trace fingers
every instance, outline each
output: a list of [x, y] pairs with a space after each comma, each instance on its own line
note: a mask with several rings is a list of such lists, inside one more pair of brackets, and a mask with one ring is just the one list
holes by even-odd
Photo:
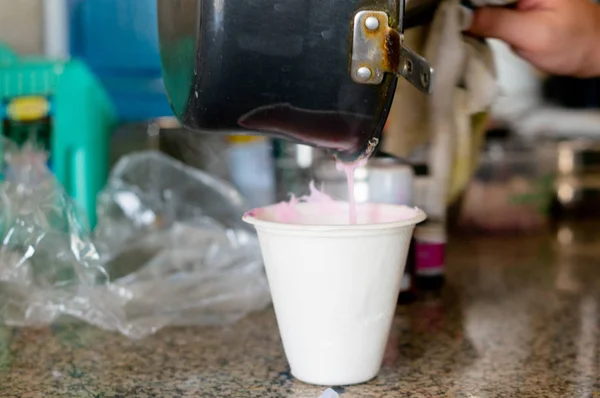
[[472, 34], [483, 37], [500, 39], [515, 47], [522, 47], [527, 41], [532, 39], [528, 32], [533, 28], [530, 23], [530, 15], [525, 11], [511, 9], [498, 7], [485, 7], [476, 10], [473, 16], [473, 20], [471, 26], [467, 31]]

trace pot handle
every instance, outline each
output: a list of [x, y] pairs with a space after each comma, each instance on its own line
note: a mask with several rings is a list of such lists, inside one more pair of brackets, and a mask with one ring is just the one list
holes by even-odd
[[[387, 12], [363, 10], [358, 12], [354, 18], [351, 69], [351, 76], [356, 83], [377, 85], [382, 82], [386, 73], [392, 73], [403, 77], [417, 89], [427, 94], [432, 94], [434, 70], [425, 59], [406, 46], [403, 41], [402, 27], [397, 29], [390, 26]], [[401, 26], [404, 19], [401, 12], [400, 18]]]

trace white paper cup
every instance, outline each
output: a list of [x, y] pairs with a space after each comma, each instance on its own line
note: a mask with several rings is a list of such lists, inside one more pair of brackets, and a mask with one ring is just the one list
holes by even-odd
[[[396, 306], [412, 233], [415, 225], [426, 218], [425, 213], [419, 209], [399, 205], [373, 204], [359, 204], [358, 225], [348, 225], [347, 203], [336, 204], [345, 207], [345, 212], [324, 211], [322, 206], [309, 203], [299, 203], [296, 208], [302, 215], [302, 224], [289, 224], [277, 222], [277, 205], [262, 208], [244, 215], [244, 221], [254, 225], [257, 230], [278, 324], [284, 348], [293, 376], [306, 383], [326, 386], [358, 384], [368, 381], [376, 376], [380, 369]], [[384, 219], [400, 220], [384, 223], [373, 223]]]

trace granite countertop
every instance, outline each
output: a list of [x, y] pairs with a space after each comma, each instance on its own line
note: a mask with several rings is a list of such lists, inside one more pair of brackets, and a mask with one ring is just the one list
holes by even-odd
[[[432, 294], [410, 305], [398, 308], [383, 368], [379, 376], [367, 384], [335, 388], [343, 397], [600, 397], [600, 223], [562, 225], [557, 231], [543, 235], [492, 237], [452, 237], [448, 255], [448, 283], [439, 295]], [[297, 397], [318, 398], [325, 388], [302, 384], [291, 377], [281, 346], [273, 313], [271, 309], [250, 316], [228, 328], [169, 328], [141, 341], [135, 341], [85, 325], [75, 324], [39, 329], [0, 328], [0, 397]]]

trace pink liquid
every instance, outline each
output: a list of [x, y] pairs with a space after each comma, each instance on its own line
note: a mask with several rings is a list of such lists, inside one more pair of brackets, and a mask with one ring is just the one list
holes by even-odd
[[[299, 222], [299, 215], [296, 208], [297, 204], [301, 202], [312, 203], [318, 203], [325, 209], [332, 211], [336, 211], [335, 205], [337, 203], [330, 197], [316, 188], [313, 181], [309, 185], [310, 191], [309, 195], [298, 198], [292, 195], [289, 201], [277, 204], [274, 209], [277, 219], [286, 223], [292, 223]], [[348, 187], [348, 195], [349, 223], [352, 225], [357, 224], [357, 209], [354, 191], [354, 173], [357, 168], [363, 166], [367, 160], [360, 160], [353, 163], [348, 164], [337, 161], [336, 165], [337, 169], [344, 172], [346, 176]], [[254, 216], [257, 209], [248, 213], [249, 215]]]
[[[315, 187], [313, 181], [310, 184], [310, 194], [299, 199], [292, 195], [290, 201], [277, 204], [273, 208], [277, 220], [286, 223], [300, 223], [302, 217], [297, 210], [297, 206], [299, 202], [316, 203], [320, 205], [322, 210], [333, 212], [337, 210], [336, 206], [337, 202], [327, 195], [320, 191]], [[357, 210], [354, 188], [354, 174], [356, 169], [365, 165], [370, 155], [378, 143], [378, 139], [374, 138], [369, 142], [369, 146], [364, 156], [352, 163], [344, 163], [340, 161], [336, 161], [336, 167], [339, 171], [343, 171], [346, 175], [348, 188], [349, 224], [354, 225], [358, 223]], [[374, 220], [378, 219], [377, 212], [377, 208], [372, 206], [371, 209], [372, 214], [370, 218]], [[258, 215], [260, 209], [256, 209], [246, 214], [253, 217]]]
[[354, 173], [357, 168], [363, 166], [366, 162], [366, 160], [360, 160], [353, 163], [346, 164], [339, 161], [336, 164], [337, 169], [345, 172], [348, 186], [349, 215], [349, 220], [350, 224], [357, 224], [356, 206], [356, 202], [354, 192]]

